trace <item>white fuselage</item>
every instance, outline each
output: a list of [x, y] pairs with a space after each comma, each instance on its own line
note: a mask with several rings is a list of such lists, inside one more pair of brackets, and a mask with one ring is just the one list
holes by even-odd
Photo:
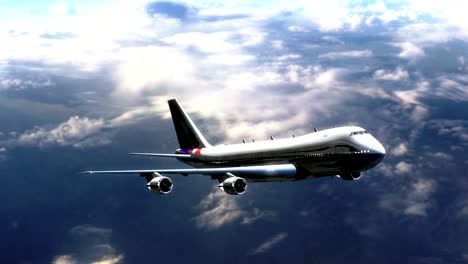
[[282, 164], [291, 163], [309, 173], [313, 177], [338, 174], [344, 171], [359, 172], [366, 170], [376, 165], [384, 156], [385, 150], [379, 142], [362, 128], [354, 126], [347, 126], [325, 130], [291, 138], [227, 145], [220, 145], [197, 149], [180, 149], [175, 153], [187, 153], [191, 154], [192, 159], [180, 160], [195, 167], [245, 166], [249, 165], [270, 164]]

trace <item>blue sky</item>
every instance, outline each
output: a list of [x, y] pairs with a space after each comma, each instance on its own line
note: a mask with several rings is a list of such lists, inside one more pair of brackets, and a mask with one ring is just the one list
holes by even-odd
[[[232, 2], [198, 1], [89, 1], [1, 1], [0, 8], [0, 173], [3, 180], [0, 228], [1, 263], [143, 263], [153, 261], [157, 252], [165, 252], [174, 263], [203, 258], [213, 262], [254, 262], [341, 263], [345, 261], [364, 263], [467, 263], [468, 257], [466, 231], [468, 227], [468, 183], [466, 179], [468, 134], [467, 24], [464, 3], [415, 1], [246, 1]], [[147, 192], [142, 178], [127, 176], [80, 176], [76, 172], [90, 169], [177, 168], [184, 166], [176, 161], [128, 157], [127, 152], [172, 152], [178, 147], [166, 101], [176, 97], [190, 113], [211, 143], [235, 143], [254, 138], [258, 140], [287, 137], [339, 125], [358, 125], [364, 127], [383, 143], [388, 153], [384, 161], [358, 181], [350, 183], [329, 178], [291, 183], [250, 184], [246, 195], [231, 197], [216, 189], [216, 183], [207, 178], [174, 176], [175, 190], [165, 197]]]

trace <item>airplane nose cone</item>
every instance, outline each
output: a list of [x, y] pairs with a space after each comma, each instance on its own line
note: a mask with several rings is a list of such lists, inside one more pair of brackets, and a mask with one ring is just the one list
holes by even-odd
[[373, 163], [375, 164], [374, 166], [382, 161], [386, 154], [385, 148], [384, 148], [380, 142], [378, 142], [373, 146], [374, 148], [374, 150], [377, 155], [377, 158], [375, 162]]
[[371, 143], [370, 147], [372, 152], [373, 152], [375, 159], [373, 163], [373, 167], [374, 166], [380, 162], [384, 158], [386, 154], [386, 150], [385, 149], [381, 143], [375, 139], [374, 142]]
[[380, 155], [385, 156], [386, 152], [385, 149], [382, 144], [378, 143], [374, 146], [376, 152], [379, 154], [382, 154]]

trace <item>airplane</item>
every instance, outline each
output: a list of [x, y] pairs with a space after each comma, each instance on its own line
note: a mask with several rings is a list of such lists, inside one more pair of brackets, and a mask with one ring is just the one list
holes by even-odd
[[84, 174], [138, 174], [146, 178], [148, 190], [166, 195], [173, 190], [173, 181], [168, 177], [162, 175], [177, 174], [187, 176], [191, 174], [206, 175], [219, 182], [218, 187], [227, 194], [238, 195], [245, 193], [249, 182], [293, 181], [331, 176], [336, 176], [343, 180], [356, 180], [360, 178], [363, 172], [375, 167], [384, 157], [386, 153], [381, 143], [363, 128], [355, 126], [344, 126], [319, 131], [316, 129], [310, 134], [288, 138], [252, 142], [227, 145], [212, 145], [208, 142], [176, 99], [170, 99], [168, 103], [180, 148], [176, 150], [174, 154], [154, 153], [129, 153], [140, 156], [174, 158], [194, 168], [183, 169], [154, 169], [130, 170], [85, 171]]

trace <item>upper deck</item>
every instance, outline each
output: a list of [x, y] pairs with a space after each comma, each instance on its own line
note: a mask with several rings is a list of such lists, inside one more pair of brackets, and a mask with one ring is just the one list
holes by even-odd
[[351, 144], [350, 138], [351, 132], [366, 131], [362, 128], [354, 126], [333, 128], [311, 133], [301, 136], [289, 138], [262, 141], [228, 145], [219, 145], [207, 148], [197, 149], [191, 153], [194, 158], [202, 160], [218, 160], [244, 157], [249, 156], [256, 157], [268, 155], [274, 155], [290, 153], [311, 151], [323, 149], [339, 145], [346, 145]]

